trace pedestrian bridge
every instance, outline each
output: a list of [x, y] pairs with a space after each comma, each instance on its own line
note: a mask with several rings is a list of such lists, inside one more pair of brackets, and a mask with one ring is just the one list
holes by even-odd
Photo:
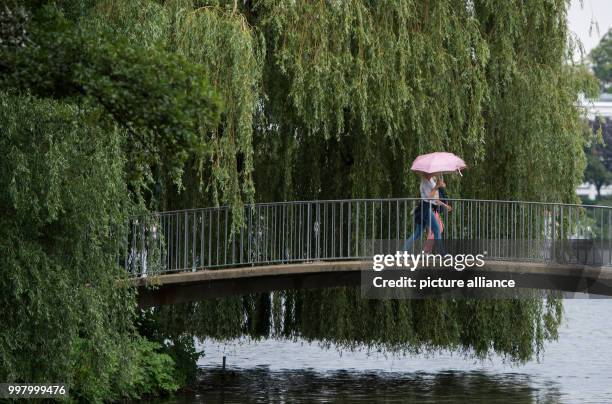
[[[143, 307], [238, 294], [297, 288], [315, 288], [359, 284], [361, 271], [371, 271], [373, 254], [401, 250], [404, 242], [415, 230], [413, 211], [419, 203], [419, 199], [409, 198], [282, 202], [246, 205], [240, 209], [217, 207], [153, 213], [132, 218], [123, 263], [139, 291], [139, 303]], [[446, 246], [469, 245], [470, 251], [485, 253], [485, 266], [477, 270], [481, 273], [527, 277], [532, 287], [612, 295], [612, 207], [538, 202], [448, 199], [453, 211], [440, 213], [444, 228], [441, 244]], [[411, 253], [421, 252], [422, 244], [414, 243]]]

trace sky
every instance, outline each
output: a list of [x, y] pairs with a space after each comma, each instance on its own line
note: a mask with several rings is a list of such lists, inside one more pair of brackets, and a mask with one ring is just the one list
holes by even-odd
[[568, 21], [569, 29], [579, 38], [583, 45], [587, 54], [599, 41], [612, 26], [612, 0], [571, 0], [571, 6], [568, 12]]

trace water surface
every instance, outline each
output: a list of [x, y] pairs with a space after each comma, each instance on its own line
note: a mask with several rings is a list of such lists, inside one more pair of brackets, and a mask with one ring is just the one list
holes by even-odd
[[[322, 348], [316, 343], [311, 344], [300, 341], [267, 340], [256, 342], [242, 340], [223, 343], [211, 340], [204, 341], [200, 346], [207, 354], [198, 362], [204, 372], [197, 393], [173, 398], [172, 402], [222, 402], [226, 403], [257, 402], [291, 403], [298, 402], [385, 402], [453, 403], [482, 402], [546, 403], [612, 403], [612, 299], [571, 299], [564, 302], [565, 320], [559, 331], [559, 341], [547, 343], [541, 360], [521, 365], [506, 363], [498, 356], [482, 362], [447, 352], [429, 355], [392, 356], [377, 352], [353, 352]], [[224, 354], [227, 359], [227, 369], [223, 373], [220, 368]]]

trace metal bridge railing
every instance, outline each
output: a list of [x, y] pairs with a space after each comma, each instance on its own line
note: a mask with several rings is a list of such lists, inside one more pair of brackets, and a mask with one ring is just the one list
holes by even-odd
[[[246, 205], [243, 209], [244, 220], [241, 226], [233, 225], [232, 210], [227, 207], [195, 209], [150, 214], [132, 219], [123, 262], [127, 270], [134, 276], [251, 265], [330, 260], [371, 259], [375, 244], [388, 243], [388, 248], [401, 250], [403, 243], [415, 230], [414, 209], [421, 203], [417, 198], [396, 199], [367, 199], [289, 202]], [[588, 265], [612, 266], [612, 207], [533, 202], [449, 199], [453, 211], [442, 213], [441, 217], [444, 227], [442, 238], [445, 243], [468, 239], [481, 244], [481, 250], [486, 252], [487, 259], [563, 263], [576, 262]], [[412, 251], [421, 251], [419, 243], [412, 245]]]

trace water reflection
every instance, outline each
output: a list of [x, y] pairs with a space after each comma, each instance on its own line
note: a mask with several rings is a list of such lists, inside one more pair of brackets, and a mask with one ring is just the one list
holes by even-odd
[[429, 403], [472, 403], [476, 402], [555, 403], [560, 401], [561, 394], [559, 388], [555, 384], [535, 389], [528, 376], [520, 373], [497, 376], [479, 372], [455, 372], [421, 373], [367, 372], [357, 373], [346, 371], [319, 372], [312, 370], [295, 370], [273, 371], [266, 367], [256, 367], [248, 369], [235, 369], [223, 371], [219, 369], [205, 369], [197, 393], [176, 397], [169, 402], [179, 403], [185, 402], [236, 403], [252, 402], [291, 403], [331, 402], [348, 403], [369, 403], [376, 402], [391, 403], [406, 402]]

